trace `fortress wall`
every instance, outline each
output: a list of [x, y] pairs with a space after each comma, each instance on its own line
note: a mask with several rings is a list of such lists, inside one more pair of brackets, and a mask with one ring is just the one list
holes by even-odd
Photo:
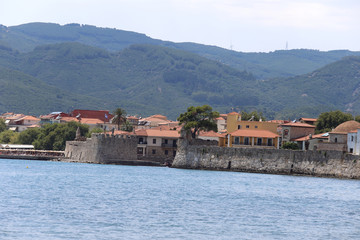
[[65, 158], [66, 158], [72, 161], [88, 163], [115, 163], [119, 161], [126, 160], [137, 160], [137, 155], [136, 151], [137, 143], [136, 137], [130, 136], [115, 135], [115, 136], [99, 134], [93, 134], [91, 138], [90, 138], [85, 141], [70, 141], [66, 142], [65, 154]]
[[196, 169], [219, 170], [239, 171], [264, 173], [283, 174], [297, 174], [329, 177], [350, 178], [360, 179], [360, 157], [338, 151], [298, 151], [278, 149], [242, 148], [233, 148], [197, 145], [192, 145], [186, 140], [180, 138], [177, 153], [172, 166], [176, 168]]

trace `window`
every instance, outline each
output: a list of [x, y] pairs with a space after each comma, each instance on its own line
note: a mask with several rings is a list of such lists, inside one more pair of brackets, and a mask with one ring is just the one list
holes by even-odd
[[353, 153], [353, 148], [350, 148], [350, 153]]
[[239, 137], [235, 137], [234, 140], [234, 144], [239, 144], [240, 142], [240, 138]]
[[273, 143], [272, 139], [269, 139], [267, 140], [268, 144], [266, 145], [271, 146], [273, 145]]
[[246, 125], [246, 128], [249, 128], [249, 125]]
[[168, 144], [168, 139], [165, 139], [164, 142], [166, 144]]
[[176, 155], [176, 151], [174, 149], [173, 154], [174, 158]]
[[257, 145], [262, 145], [262, 138], [257, 138]]
[[351, 136], [351, 142], [355, 141], [354, 140], [354, 136]]
[[284, 136], [288, 136], [289, 130], [287, 129], [285, 129], [283, 133], [284, 133]]
[[241, 125], [238, 125], [238, 129], [241, 129]]
[[337, 143], [337, 138], [335, 136], [335, 143]]
[[143, 144], [143, 142], [144, 142], [142, 137], [140, 138], [139, 139], [139, 144]]
[[156, 139], [153, 139], [153, 144], [156, 144]]
[[137, 149], [137, 153], [139, 154], [143, 154], [143, 149], [144, 148], [140, 147], [138, 148]]
[[156, 150], [154, 149], [152, 149], [152, 154], [156, 154]]
[[255, 129], [259, 128], [257, 127], [259, 126], [255, 125]]
[[168, 155], [168, 150], [165, 150], [165, 155]]
[[245, 145], [249, 145], [249, 138], [247, 137], [245, 137], [244, 142]]

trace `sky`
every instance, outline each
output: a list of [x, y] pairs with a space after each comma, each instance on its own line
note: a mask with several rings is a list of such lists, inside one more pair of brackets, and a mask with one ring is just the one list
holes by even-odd
[[192, 42], [209, 45], [213, 45], [242, 52], [268, 52], [286, 49], [314, 49], [323, 51], [345, 49], [356, 51], [360, 51], [360, 0], [213, 0], [0, 0], [0, 24], [7, 26], [13, 26], [31, 22], [48, 22], [62, 24], [75, 23], [93, 25], [99, 27], [106, 27], [143, 33], [152, 38], [177, 42]]

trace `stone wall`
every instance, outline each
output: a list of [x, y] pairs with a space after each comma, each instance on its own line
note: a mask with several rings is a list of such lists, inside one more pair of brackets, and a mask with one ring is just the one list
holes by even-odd
[[90, 138], [85, 141], [70, 141], [66, 142], [65, 157], [66, 158], [72, 161], [80, 162], [93, 163], [116, 163], [125, 160], [137, 160], [137, 155], [136, 151], [137, 147], [137, 140], [135, 136], [115, 135], [115, 136], [100, 134], [93, 134], [91, 138]]
[[278, 174], [296, 174], [328, 177], [351, 178], [360, 179], [360, 161], [359, 156], [355, 156], [338, 151], [298, 151], [277, 149], [241, 148], [235, 148], [193, 145], [184, 138], [179, 140], [178, 150], [172, 166], [176, 168], [196, 169], [219, 170], [239, 171]]

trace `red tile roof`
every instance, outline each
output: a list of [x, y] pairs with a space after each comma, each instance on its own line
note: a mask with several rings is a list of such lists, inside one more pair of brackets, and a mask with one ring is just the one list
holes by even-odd
[[309, 124], [298, 122], [291, 122], [289, 123], [281, 124], [281, 126], [298, 127], [311, 128], [315, 128], [315, 126]]
[[219, 133], [213, 132], [215, 131], [210, 131], [206, 132], [204, 131], [200, 131], [199, 136], [208, 137], [217, 137], [222, 138], [226, 136], [224, 135], [223, 135]]
[[317, 118], [300, 118], [300, 120], [314, 122], [318, 121], [317, 120]]
[[228, 113], [228, 115], [239, 115], [239, 113], [235, 112], [230, 112], [232, 113]]
[[[312, 135], [312, 139], [328, 139], [329, 137], [327, 133], [320, 133], [322, 134]], [[294, 141], [306, 141], [310, 139], [310, 135], [307, 136], [291, 140]], [[324, 136], [325, 135], [327, 136]]]
[[241, 129], [234, 132], [230, 133], [231, 136], [242, 137], [249, 137], [266, 138], [274, 138], [279, 137], [279, 135], [266, 130], [255, 130]]
[[[74, 109], [70, 114], [71, 117], [75, 117], [79, 115], [80, 113], [80, 117], [83, 119], [84, 118], [96, 118], [102, 120], [103, 122], [107, 122], [115, 116], [111, 114], [110, 114], [108, 110], [88, 110]], [[105, 115], [107, 115], [107, 119], [106, 120]]]

